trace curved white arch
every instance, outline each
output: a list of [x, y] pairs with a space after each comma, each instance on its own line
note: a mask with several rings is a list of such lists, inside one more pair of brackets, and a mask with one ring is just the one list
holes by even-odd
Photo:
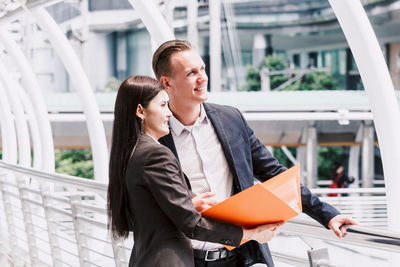
[[2, 160], [8, 163], [17, 164], [17, 145], [15, 128], [13, 120], [13, 117], [8, 99], [7, 94], [2, 84], [0, 84], [0, 95], [4, 97], [0, 97], [0, 119], [2, 139]]
[[400, 194], [397, 192], [400, 187], [400, 181], [399, 177], [400, 169], [400, 111], [394, 91], [394, 89], [387, 66], [375, 34], [361, 3], [357, 0], [329, 0], [330, 3], [342, 28], [352, 52], [358, 68], [370, 102], [381, 153], [384, 171], [388, 210], [388, 222], [390, 230], [400, 231], [400, 209], [397, 207], [400, 202]]
[[87, 118], [87, 124], [93, 157], [95, 180], [108, 181], [108, 152], [104, 127], [100, 117], [100, 113], [92, 90], [89, 81], [81, 64], [73, 49], [67, 39], [61, 31], [57, 24], [45, 9], [41, 7], [39, 7], [29, 11], [30, 12], [43, 30], [48, 36], [54, 49], [59, 56], [65, 67], [71, 77], [71, 80], [74, 84], [82, 103], [83, 110]]
[[30, 146], [29, 133], [27, 125], [26, 117], [17, 93], [15, 89], [17, 82], [11, 78], [11, 76], [6, 69], [3, 63], [0, 60], [0, 80], [1, 80], [6, 92], [5, 96], [9, 99], [11, 106], [13, 112], [16, 130], [19, 156], [19, 164], [26, 167], [30, 167], [31, 163]]
[[147, 29], [150, 34], [151, 38], [155, 45], [157, 47], [166, 41], [170, 40], [175, 39], [174, 35], [169, 27], [167, 22], [164, 17], [159, 10], [159, 8], [155, 5], [153, 1], [143, 0], [129, 0], [129, 2], [132, 6], [136, 10], [138, 15]]
[[[29, 62], [21, 50], [19, 46], [5, 29], [0, 29], [0, 39], [3, 44], [15, 61], [22, 74], [22, 85], [27, 92], [32, 103], [35, 115], [37, 118], [36, 122], [38, 126], [40, 142], [33, 145], [35, 154], [34, 158], [35, 166], [39, 167], [44, 170], [52, 172], [55, 168], [54, 151], [54, 145], [48, 113], [39, 84]], [[38, 159], [43, 161], [38, 166]], [[38, 152], [42, 155], [39, 157]], [[33, 140], [35, 142], [34, 137]]]
[[[25, 111], [28, 119], [28, 124], [30, 131], [32, 141], [33, 151], [33, 167], [39, 169], [43, 169], [43, 159], [42, 157], [43, 153], [38, 122], [35, 112], [29, 97], [24, 91], [22, 87], [18, 83], [16, 87], [18, 96]], [[53, 157], [54, 159], [54, 154]]]

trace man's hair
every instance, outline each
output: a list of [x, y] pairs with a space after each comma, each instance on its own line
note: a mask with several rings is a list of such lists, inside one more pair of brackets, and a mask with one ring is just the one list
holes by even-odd
[[162, 43], [159, 48], [155, 52], [153, 56], [152, 63], [152, 67], [158, 81], [162, 76], [167, 76], [171, 75], [171, 71], [170, 60], [172, 55], [178, 52], [188, 51], [192, 49], [192, 45], [188, 41], [182, 40], [172, 40]]

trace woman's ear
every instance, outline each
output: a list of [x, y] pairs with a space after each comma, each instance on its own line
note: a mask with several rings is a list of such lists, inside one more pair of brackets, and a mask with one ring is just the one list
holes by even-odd
[[136, 111], [136, 116], [140, 118], [143, 122], [144, 119], [144, 109], [142, 105], [140, 104], [138, 104]]

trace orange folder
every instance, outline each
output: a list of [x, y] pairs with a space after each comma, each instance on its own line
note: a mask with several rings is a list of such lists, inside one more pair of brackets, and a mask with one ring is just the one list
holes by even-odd
[[300, 185], [300, 166], [297, 165], [262, 183], [255, 185], [229, 198], [202, 212], [202, 216], [225, 222], [232, 223], [247, 228], [255, 227], [262, 224], [286, 221], [296, 216], [302, 212]]

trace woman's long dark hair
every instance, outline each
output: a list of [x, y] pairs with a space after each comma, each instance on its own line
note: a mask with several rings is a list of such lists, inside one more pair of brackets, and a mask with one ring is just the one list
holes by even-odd
[[141, 124], [140, 120], [136, 115], [137, 106], [141, 104], [145, 109], [149, 103], [160, 91], [164, 89], [158, 81], [150, 77], [144, 76], [131, 76], [122, 82], [117, 94], [114, 112], [114, 119], [112, 137], [112, 143], [109, 166], [109, 180], [107, 201], [108, 209], [109, 228], [111, 228], [112, 235], [114, 239], [128, 237], [129, 231], [130, 219], [128, 198], [126, 184], [126, 169], [133, 149], [141, 133]]

